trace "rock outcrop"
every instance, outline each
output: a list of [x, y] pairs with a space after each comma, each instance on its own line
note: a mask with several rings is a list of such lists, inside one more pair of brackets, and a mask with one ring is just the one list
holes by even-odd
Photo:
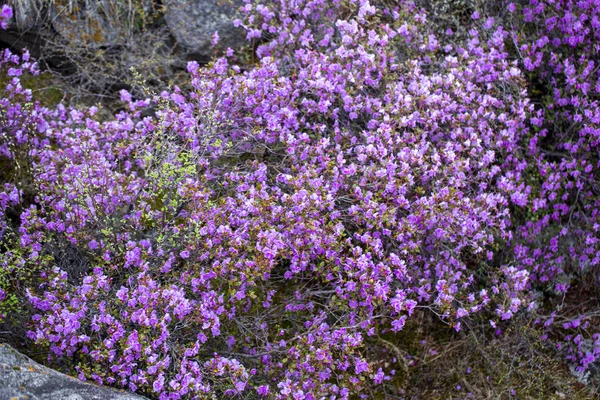
[[147, 400], [143, 397], [114, 389], [102, 387], [87, 383], [60, 373], [39, 364], [5, 344], [0, 344], [0, 400], [11, 400], [15, 399], [22, 400]]
[[238, 14], [240, 6], [244, 4], [242, 0], [223, 0], [219, 1], [213, 0], [167, 0], [162, 3], [166, 6], [164, 18], [172, 34], [180, 45], [191, 52], [207, 56], [211, 55], [212, 50], [211, 43], [214, 32], [217, 31], [220, 37], [219, 48], [238, 48], [247, 43], [244, 29], [234, 27], [233, 21]]

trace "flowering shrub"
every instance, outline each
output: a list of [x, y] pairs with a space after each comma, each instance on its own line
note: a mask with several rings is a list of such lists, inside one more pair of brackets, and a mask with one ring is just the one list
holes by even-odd
[[[450, 27], [441, 34], [418, 4], [402, 0], [396, 8], [368, 1], [281, 0], [264, 4], [246, 2], [244, 19], [234, 23], [245, 28], [249, 39], [269, 37], [257, 50], [258, 61], [249, 71], [239, 68], [232, 50], [205, 69], [190, 62], [191, 92], [175, 88], [139, 101], [121, 91], [123, 110], [107, 121], [95, 108], [41, 107], [19, 83], [22, 73], [38, 73], [26, 54], [18, 57], [5, 50], [0, 66], [10, 78], [0, 105], [0, 155], [12, 163], [0, 195], [1, 275], [2, 298], [24, 299], [34, 310], [28, 337], [48, 350], [51, 357], [69, 357], [79, 378], [141, 391], [160, 399], [254, 396], [276, 398], [347, 398], [390, 379], [395, 372], [378, 367], [367, 344], [383, 335], [399, 332], [416, 309], [429, 310], [457, 331], [468, 318], [489, 318], [493, 327], [524, 308], [535, 309], [534, 297], [541, 289], [565, 293], [573, 282], [597, 275], [598, 262], [598, 146], [596, 70], [594, 66], [596, 5], [531, 1], [531, 6], [507, 4], [508, 15], [494, 16], [475, 10], [470, 18], [472, 25], [457, 42]], [[563, 329], [580, 331], [569, 354], [584, 369], [600, 355], [598, 336], [586, 336], [592, 314], [564, 323]], [[548, 319], [540, 307], [540, 322], [553, 329], [556, 314]], [[537, 26], [547, 26], [547, 36], [538, 37]], [[143, 117], [150, 106], [157, 110], [155, 117]], [[536, 80], [541, 96], [528, 82]]]
[[598, 97], [600, 85], [596, 56], [599, 50], [600, 9], [597, 3], [589, 1], [557, 2], [532, 0], [520, 6], [510, 5], [511, 21], [522, 28], [512, 33], [512, 39], [522, 62], [523, 70], [534, 82], [532, 95], [540, 104], [530, 116], [530, 130], [524, 143], [529, 153], [527, 171], [532, 189], [525, 207], [528, 213], [523, 224], [516, 230], [514, 261], [531, 272], [532, 287], [549, 291], [557, 298], [556, 307], [550, 315], [538, 319], [547, 328], [557, 328], [564, 331], [565, 343], [558, 343], [559, 349], [566, 344], [570, 359], [578, 363], [580, 373], [600, 357], [600, 330], [592, 328], [599, 325], [594, 305], [581, 307], [576, 303], [562, 300], [572, 286], [578, 291], [593, 289], [599, 282], [600, 248], [600, 184], [598, 180], [600, 141]]

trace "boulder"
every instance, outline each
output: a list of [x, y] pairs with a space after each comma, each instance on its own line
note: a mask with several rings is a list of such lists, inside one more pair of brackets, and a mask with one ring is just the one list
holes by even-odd
[[145, 400], [144, 397], [113, 389], [99, 386], [83, 382], [77, 379], [60, 373], [39, 364], [5, 344], [0, 344], [0, 400], [16, 399], [23, 400]]
[[239, 8], [244, 4], [243, 0], [164, 0], [165, 12], [164, 16], [166, 23], [179, 45], [188, 51], [203, 56], [209, 56], [213, 53], [212, 40], [214, 32], [218, 32], [220, 39], [218, 47], [223, 50], [229, 47], [233, 49], [239, 48], [247, 43], [245, 31], [243, 29], [234, 27], [233, 20], [239, 17]]
[[86, 0], [63, 2], [54, 2], [50, 3], [49, 16], [52, 26], [59, 35], [68, 42], [76, 46], [97, 47], [108, 47], [118, 45], [127, 38], [129, 34], [128, 20], [124, 14], [123, 4], [119, 2], [113, 2], [105, 0], [90, 1]]
[[14, 22], [18, 30], [22, 32], [34, 29], [43, 22], [43, 5], [40, 0], [23, 0], [19, 1], [15, 1], [10, 4], [13, 6], [14, 18]]

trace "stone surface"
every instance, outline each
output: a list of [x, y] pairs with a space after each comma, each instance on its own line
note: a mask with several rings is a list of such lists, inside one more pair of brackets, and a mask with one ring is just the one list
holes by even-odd
[[63, 2], [52, 2], [49, 11], [49, 16], [52, 26], [58, 34], [69, 42], [78, 46], [97, 47], [105, 47], [117, 45], [127, 37], [128, 33], [127, 23], [122, 23], [128, 19], [124, 18], [122, 3], [105, 0], [90, 1], [86, 0]]
[[229, 47], [236, 49], [247, 43], [244, 29], [234, 27], [233, 21], [238, 15], [239, 7], [244, 4], [242, 0], [166, 0], [162, 3], [166, 6], [164, 18], [172, 34], [180, 45], [189, 51], [206, 56], [211, 55], [213, 50], [211, 43], [214, 32], [218, 31], [220, 39], [218, 47], [223, 49]]
[[41, 365], [32, 360], [5, 344], [0, 344], [0, 400], [85, 400], [146, 400], [143, 397], [112, 389], [89, 384], [57, 372]]
[[20, 31], [27, 31], [34, 28], [42, 22], [42, 4], [40, 0], [23, 0], [19, 1], [14, 1], [10, 4], [13, 6], [14, 16], [14, 22]]

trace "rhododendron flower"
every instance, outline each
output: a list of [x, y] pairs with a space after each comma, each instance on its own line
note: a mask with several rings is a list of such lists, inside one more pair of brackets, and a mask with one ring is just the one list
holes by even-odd
[[9, 20], [11, 19], [13, 15], [13, 11], [11, 7], [5, 4], [1, 7], [0, 14], [0, 29], [7, 29]]

